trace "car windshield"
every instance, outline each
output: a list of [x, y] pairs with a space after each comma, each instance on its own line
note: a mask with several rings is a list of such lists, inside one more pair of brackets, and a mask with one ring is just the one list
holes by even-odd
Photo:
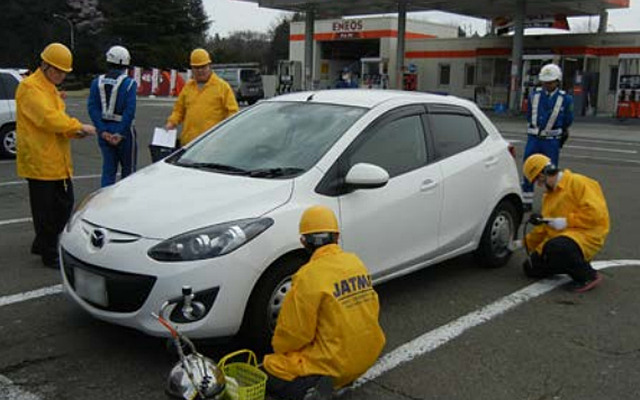
[[243, 112], [212, 131], [171, 161], [177, 165], [214, 171], [224, 173], [266, 178], [285, 178], [295, 176], [311, 168], [354, 122], [360, 118], [367, 110], [363, 108], [303, 102], [266, 102], [257, 105]]

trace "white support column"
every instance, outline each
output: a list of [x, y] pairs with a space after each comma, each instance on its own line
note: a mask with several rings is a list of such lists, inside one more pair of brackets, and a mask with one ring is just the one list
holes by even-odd
[[309, 8], [305, 14], [305, 38], [304, 61], [304, 86], [305, 90], [312, 90], [314, 65], [313, 64], [314, 57], [313, 53], [314, 45], [314, 28], [315, 18], [313, 9]]
[[602, 34], [606, 33], [608, 24], [608, 13], [606, 9], [602, 9], [600, 13], [599, 24], [598, 29], [598, 33]]
[[402, 80], [405, 55], [406, 14], [406, 0], [398, 0], [398, 27], [397, 44], [396, 67], [396, 78], [394, 84], [396, 86], [391, 88], [398, 90], [402, 90]]
[[526, 16], [526, 0], [516, 0], [516, 8], [514, 18], [514, 29], [512, 53], [510, 88], [509, 109], [512, 113], [518, 111], [518, 103], [520, 98], [522, 81], [522, 65], [523, 47], [524, 23]]

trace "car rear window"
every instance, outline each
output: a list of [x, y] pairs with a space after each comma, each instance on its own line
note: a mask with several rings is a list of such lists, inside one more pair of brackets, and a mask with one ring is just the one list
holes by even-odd
[[242, 81], [249, 82], [256, 82], [261, 80], [261, 77], [259, 71], [251, 69], [241, 69], [240, 72], [240, 76]]

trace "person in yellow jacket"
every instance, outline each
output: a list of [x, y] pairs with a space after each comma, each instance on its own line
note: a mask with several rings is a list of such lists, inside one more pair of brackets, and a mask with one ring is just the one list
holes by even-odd
[[300, 223], [301, 244], [312, 253], [311, 258], [293, 277], [291, 290], [286, 296], [279, 315], [272, 341], [273, 353], [265, 356], [263, 366], [269, 376], [267, 391], [273, 398], [290, 400], [330, 399], [333, 387], [339, 388], [355, 380], [376, 362], [385, 344], [385, 336], [379, 324], [379, 302], [368, 271], [362, 262], [355, 254], [343, 252], [338, 243], [339, 230], [335, 215], [329, 208], [322, 206], [313, 206], [304, 211]]
[[41, 53], [42, 62], [40, 68], [20, 83], [16, 92], [17, 159], [16, 163], [18, 175], [28, 180], [29, 195], [34, 227], [36, 235], [31, 248], [31, 252], [41, 256], [45, 266], [58, 268], [58, 237], [71, 214], [74, 201], [74, 195], [71, 179], [73, 171], [69, 139], [85, 137], [96, 133], [94, 126], [82, 123], [78, 120], [67, 115], [65, 111], [65, 104], [56, 86], [62, 83], [67, 75], [72, 69], [72, 54], [67, 47], [59, 43], [51, 43]]
[[599, 183], [591, 178], [565, 170], [558, 170], [547, 155], [535, 154], [525, 160], [523, 172], [527, 179], [546, 189], [542, 201], [542, 221], [524, 238], [523, 245], [532, 253], [524, 265], [525, 274], [531, 277], [541, 278], [556, 274], [568, 274], [573, 280], [572, 289], [577, 292], [584, 292], [592, 289], [602, 281], [602, 275], [592, 268], [590, 262], [603, 246], [610, 229], [610, 222], [607, 204]]
[[167, 130], [175, 129], [182, 122], [183, 128], [179, 139], [180, 145], [184, 146], [201, 134], [220, 122], [237, 112], [239, 108], [234, 93], [229, 84], [214, 73], [211, 68], [211, 59], [208, 52], [203, 49], [196, 49], [191, 52], [190, 61], [194, 79], [189, 80], [181, 91], [165, 126]]

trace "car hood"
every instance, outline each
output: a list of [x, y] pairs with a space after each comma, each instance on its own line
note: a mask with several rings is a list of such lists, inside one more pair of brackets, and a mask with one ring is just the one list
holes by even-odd
[[180, 167], [162, 162], [158, 162], [111, 186], [102, 190], [90, 200], [82, 211], [81, 219], [106, 228], [135, 234], [150, 238], [165, 239], [195, 229], [229, 221], [260, 216], [286, 203], [290, 197], [293, 186], [293, 180], [281, 180], [259, 179]]

